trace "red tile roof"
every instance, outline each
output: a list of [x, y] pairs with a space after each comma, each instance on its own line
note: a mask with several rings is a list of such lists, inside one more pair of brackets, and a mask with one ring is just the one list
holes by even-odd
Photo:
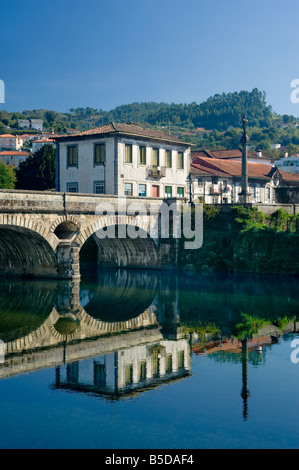
[[[191, 172], [198, 171], [203, 171], [214, 176], [224, 176], [237, 177], [241, 178], [242, 170], [242, 163], [232, 160], [215, 159], [206, 157], [195, 157], [191, 164]], [[270, 181], [275, 171], [279, 171], [283, 182], [291, 184], [299, 184], [299, 176], [279, 170], [275, 167], [270, 167], [269, 165], [262, 163], [258, 163], [248, 162], [248, 178], [257, 179], [261, 179]]]
[[111, 122], [111, 123], [92, 129], [65, 136], [60, 136], [55, 139], [59, 140], [74, 140], [78, 137], [90, 136], [94, 136], [108, 134], [115, 134], [128, 135], [138, 137], [149, 138], [157, 140], [161, 140], [171, 142], [182, 144], [189, 147], [189, 144], [178, 139], [178, 138], [166, 133], [166, 132], [159, 130], [144, 128], [134, 123], [117, 123]]
[[6, 151], [0, 152], [0, 156], [8, 156], [15, 155], [19, 156], [21, 155], [26, 156], [24, 155], [28, 156], [31, 154], [28, 152], [23, 151], [19, 151], [15, 150], [17, 151]]
[[[207, 157], [221, 159], [226, 159], [241, 158], [242, 156], [242, 152], [240, 149], [218, 150], [212, 150], [202, 149], [204, 150], [197, 151], [193, 151], [191, 152], [191, 156], [192, 160], [196, 157]], [[248, 151], [248, 156], [250, 157], [254, 157], [262, 160], [265, 159], [270, 159], [274, 162], [274, 157], [264, 155], [260, 157], [258, 156], [257, 156], [256, 152], [250, 151]]]

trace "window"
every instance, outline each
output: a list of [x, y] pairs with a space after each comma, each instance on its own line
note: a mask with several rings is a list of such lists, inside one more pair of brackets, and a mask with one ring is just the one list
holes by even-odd
[[184, 350], [180, 350], [182, 351], [178, 351], [178, 370], [180, 370], [184, 368]]
[[133, 382], [133, 365], [129, 365], [125, 366], [125, 385], [131, 385]]
[[94, 147], [94, 164], [97, 165], [104, 165], [105, 163], [105, 144], [101, 143], [103, 144], [95, 144]]
[[152, 151], [152, 166], [156, 167], [159, 166], [159, 149], [155, 148], [153, 148]]
[[139, 165], [146, 165], [146, 147], [144, 146], [140, 146], [139, 149]]
[[166, 356], [166, 373], [171, 373], [173, 369], [173, 365], [172, 354], [170, 354]]
[[183, 152], [178, 152], [177, 165], [177, 169], [184, 169], [184, 163]]
[[106, 370], [105, 365], [100, 363], [94, 362], [94, 385], [102, 386], [106, 384]]
[[78, 169], [78, 146], [76, 145], [72, 146], [68, 146], [67, 149], [67, 167], [77, 167]]
[[139, 196], [144, 197], [146, 196], [146, 184], [139, 184]]
[[132, 183], [125, 183], [125, 195], [128, 196], [132, 196], [133, 194], [133, 192]]
[[271, 188], [270, 187], [266, 187], [266, 197], [269, 201], [271, 197]]
[[126, 144], [125, 147], [125, 163], [132, 163], [132, 145], [130, 144]]
[[177, 197], [184, 197], [184, 187], [178, 187], [177, 190]]
[[152, 197], [159, 197], [160, 193], [160, 189], [158, 185], [152, 185]]
[[146, 361], [142, 361], [140, 364], [139, 376], [139, 380], [142, 381], [146, 380]]
[[94, 184], [94, 193], [97, 194], [104, 194], [105, 192], [105, 181], [95, 181]]
[[78, 192], [78, 184], [77, 182], [75, 183], [67, 183], [67, 192], [76, 193]]
[[165, 196], [168, 197], [172, 197], [172, 187], [170, 186], [165, 186]]
[[198, 178], [198, 186], [202, 186], [203, 184], [203, 179], [202, 178]]
[[172, 168], [172, 154], [171, 150], [166, 150], [165, 161], [166, 159], [166, 168]]

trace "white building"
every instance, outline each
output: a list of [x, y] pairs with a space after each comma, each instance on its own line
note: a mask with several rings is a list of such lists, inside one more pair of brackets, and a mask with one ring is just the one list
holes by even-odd
[[166, 197], [185, 197], [186, 183], [190, 166], [190, 145], [164, 132], [151, 129], [146, 129], [133, 123], [111, 123], [95, 129], [65, 136], [56, 137], [56, 189], [59, 191], [89, 193], [100, 193], [133, 196]]
[[275, 161], [275, 164], [278, 168], [290, 173], [298, 173], [299, 171], [299, 155], [297, 154], [293, 156], [287, 156], [283, 158], [281, 158]]
[[[219, 204], [222, 203], [236, 203], [240, 202], [239, 195], [241, 188], [242, 162], [227, 159], [223, 160], [214, 158], [200, 157], [195, 157], [192, 162], [190, 171], [192, 176], [192, 196], [195, 203], [199, 200], [209, 203]], [[278, 169], [277, 167], [262, 163], [248, 162], [247, 168], [248, 172], [248, 189], [251, 193], [251, 202], [256, 203], [275, 203], [275, 187], [280, 186], [299, 186], [299, 176], [293, 175]]]
[[54, 147], [56, 147], [56, 144], [54, 139], [51, 139], [46, 138], [42, 139], [32, 140], [32, 153], [34, 154], [38, 151], [46, 144], [48, 144]]
[[21, 128], [36, 129], [34, 130], [42, 131], [43, 129], [43, 120], [41, 119], [20, 119], [22, 120], [18, 120], [18, 127]]
[[0, 137], [0, 149], [11, 150], [19, 150], [23, 145], [24, 141], [21, 136], [19, 136], [8, 134], [1, 134]]
[[23, 151], [2, 151], [4, 152], [0, 152], [0, 160], [2, 163], [11, 165], [17, 167], [20, 163], [21, 162], [25, 160], [31, 155], [29, 152]]

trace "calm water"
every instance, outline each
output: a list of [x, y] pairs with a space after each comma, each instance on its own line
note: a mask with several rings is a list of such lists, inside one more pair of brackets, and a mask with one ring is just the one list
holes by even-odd
[[[292, 341], [298, 337], [299, 289], [296, 280], [256, 279], [251, 276], [227, 276], [108, 270], [101, 272], [84, 274], [81, 283], [8, 280], [0, 280], [0, 336], [5, 355], [0, 364], [0, 448], [41, 448], [126, 449], [299, 448], [298, 412], [299, 363], [291, 362]], [[248, 336], [247, 350], [237, 338]], [[253, 327], [260, 337], [252, 336]], [[257, 347], [262, 345], [262, 352], [258, 352]]]

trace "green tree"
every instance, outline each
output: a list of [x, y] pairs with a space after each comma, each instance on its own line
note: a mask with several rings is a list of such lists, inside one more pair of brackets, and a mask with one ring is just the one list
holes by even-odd
[[10, 166], [3, 164], [5, 163], [0, 162], [0, 188], [3, 189], [14, 189], [15, 185], [16, 178], [14, 169]]
[[53, 189], [55, 186], [55, 149], [49, 144], [45, 144], [39, 151], [22, 162], [20, 164], [16, 171], [16, 175], [17, 179], [16, 186], [17, 189], [37, 190], [44, 190]]

